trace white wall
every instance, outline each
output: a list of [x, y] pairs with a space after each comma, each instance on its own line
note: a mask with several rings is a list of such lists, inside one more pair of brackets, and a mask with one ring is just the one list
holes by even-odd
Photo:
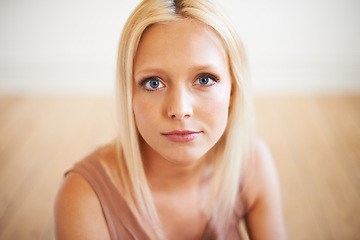
[[[307, 93], [360, 92], [360, 0], [276, 0], [272, 1], [260, 0], [250, 1], [252, 0], [241, 1], [231, 0], [226, 6], [231, 15], [235, 17], [248, 51], [255, 89], [259, 93]], [[238, 7], [231, 8], [236, 2], [239, 2]]]
[[[65, 0], [61, 1], [49, 0], [1, 0], [0, 5], [0, 94], [99, 94], [112, 92], [114, 80], [117, 44], [122, 26], [131, 11], [139, 1], [111, 0]], [[280, 93], [284, 94], [303, 93], [360, 92], [360, 0], [276, 0], [272, 1], [258, 0], [224, 0], [221, 1], [231, 18], [235, 21], [246, 47], [255, 90], [256, 93], [267, 94]]]

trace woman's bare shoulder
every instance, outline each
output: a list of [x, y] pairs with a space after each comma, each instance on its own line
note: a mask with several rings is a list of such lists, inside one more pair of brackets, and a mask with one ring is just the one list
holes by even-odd
[[99, 201], [94, 191], [85, 179], [80, 175], [74, 172], [70, 172], [66, 176], [58, 192], [56, 199], [54, 208], [55, 226], [55, 231], [56, 239], [110, 239], [106, 224]]
[[284, 239], [286, 238], [283, 220], [281, 202], [280, 189], [276, 170], [273, 158], [267, 145], [262, 139], [258, 138], [255, 142], [254, 147], [254, 153], [252, 161], [249, 165], [250, 169], [249, 169], [246, 181], [248, 182], [247, 202], [249, 207], [247, 215], [247, 222], [251, 237], [255, 239]]
[[[264, 180], [269, 177], [272, 178], [277, 176], [275, 171], [273, 159], [269, 149], [265, 141], [257, 137], [254, 141], [253, 147], [253, 151], [250, 160], [245, 164], [244, 173], [244, 182], [245, 180], [247, 190], [253, 195], [260, 190], [263, 186], [260, 180]], [[256, 181], [253, 180], [256, 179]]]

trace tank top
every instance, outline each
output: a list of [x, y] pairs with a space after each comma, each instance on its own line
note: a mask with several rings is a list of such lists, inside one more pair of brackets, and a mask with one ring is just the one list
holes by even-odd
[[[86, 180], [96, 194], [102, 209], [111, 239], [114, 240], [118, 240], [122, 239], [127, 240], [133, 239], [140, 240], [150, 239], [131, 211], [125, 200], [120, 193], [99, 161], [99, 156], [101, 149], [99, 149], [74, 165], [73, 168], [66, 172], [65, 177], [68, 173], [73, 172], [79, 174]], [[230, 229], [218, 229], [216, 222], [212, 216], [208, 221], [206, 227], [201, 239], [206, 240], [242, 240], [241, 234], [239, 231], [239, 222], [243, 217], [245, 208], [239, 191], [237, 200], [229, 228]]]

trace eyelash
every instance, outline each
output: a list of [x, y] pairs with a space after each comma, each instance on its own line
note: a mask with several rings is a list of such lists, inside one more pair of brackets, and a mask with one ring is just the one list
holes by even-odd
[[[201, 78], [207, 77], [211, 79], [214, 83], [208, 85], [196, 84], [193, 83], [193, 85], [202, 85], [202, 87], [210, 87], [214, 85], [219, 82], [219, 78], [213, 75], [214, 74], [206, 73], [201, 73], [203, 74], [199, 74], [196, 78], [196, 80], [195, 82], [199, 80]], [[144, 86], [150, 81], [153, 80], [158, 80], [162, 85], [166, 85], [157, 77], [148, 77], [141, 81], [139, 84], [144, 90], [151, 92], [158, 90], [156, 89], [151, 89]]]
[[153, 80], [158, 80], [161, 84], [166, 85], [161, 82], [163, 81], [160, 81], [158, 77], [149, 77], [147, 78], [146, 78], [139, 83], [140, 86], [145, 90], [151, 92], [156, 91], [156, 89], [150, 89], [144, 86], [150, 81]]
[[[208, 85], [196, 84], [197, 85], [202, 85], [202, 87], [210, 87], [214, 85], [214, 84], [219, 82], [219, 78], [213, 75], [213, 74], [208, 73], [205, 73], [198, 75], [196, 79], [197, 82], [200, 78], [208, 77], [206, 78], [210, 78], [213, 82], [214, 80], [214, 83]], [[193, 85], [195, 85], [194, 83]]]

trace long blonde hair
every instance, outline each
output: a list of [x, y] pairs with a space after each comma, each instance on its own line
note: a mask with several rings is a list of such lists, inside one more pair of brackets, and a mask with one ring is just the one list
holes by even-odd
[[155, 239], [163, 238], [161, 228], [155, 207], [147, 181], [143, 166], [140, 149], [140, 137], [134, 119], [132, 102], [133, 80], [133, 62], [139, 42], [144, 31], [153, 24], [165, 24], [169, 22], [187, 19], [194, 19], [202, 22], [211, 27], [222, 40], [226, 49], [229, 62], [229, 69], [232, 79], [231, 106], [229, 112], [228, 124], [222, 137], [212, 150], [213, 156], [214, 171], [212, 185], [212, 193], [209, 203], [209, 216], [211, 211], [215, 211], [218, 218], [225, 226], [233, 211], [235, 200], [238, 194], [241, 177], [242, 167], [245, 161], [250, 158], [252, 140], [253, 134], [252, 103], [247, 74], [247, 65], [243, 46], [238, 35], [219, 6], [214, 1], [204, 0], [144, 0], [131, 14], [122, 31], [118, 52], [117, 73], [117, 107], [119, 119], [117, 144], [118, 160], [124, 195], [133, 212], [150, 236]]

